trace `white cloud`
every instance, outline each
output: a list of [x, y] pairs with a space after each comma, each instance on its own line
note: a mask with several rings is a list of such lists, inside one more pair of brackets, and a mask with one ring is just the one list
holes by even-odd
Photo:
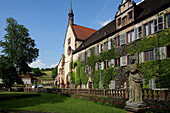
[[108, 24], [108, 23], [112, 21], [112, 19], [110, 17], [109, 20], [104, 21], [106, 22], [98, 22], [103, 26], [104, 26]]
[[37, 60], [28, 65], [31, 66], [29, 67], [35, 68], [39, 67], [40, 69], [45, 67], [46, 66], [41, 60]]
[[51, 64], [50, 68], [55, 68], [56, 67], [58, 63], [56, 64]]

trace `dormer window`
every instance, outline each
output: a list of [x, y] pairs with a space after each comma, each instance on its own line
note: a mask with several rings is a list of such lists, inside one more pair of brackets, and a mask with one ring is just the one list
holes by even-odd
[[123, 20], [122, 23], [124, 27], [127, 23], [127, 16], [126, 16], [121, 20]]
[[132, 19], [132, 11], [130, 11], [129, 14], [129, 20]]
[[119, 18], [118, 21], [118, 26], [122, 25], [121, 24], [121, 18]]

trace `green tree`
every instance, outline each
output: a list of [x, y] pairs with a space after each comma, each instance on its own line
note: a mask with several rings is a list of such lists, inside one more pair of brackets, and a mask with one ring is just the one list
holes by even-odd
[[42, 76], [43, 74], [39, 68], [33, 68], [32, 70], [32, 74], [35, 76]]
[[52, 69], [52, 79], [54, 80], [58, 73], [57, 68], [58, 70], [58, 66], [56, 66], [56, 67]]
[[[4, 30], [8, 33], [4, 36], [4, 39], [0, 41], [0, 47], [2, 47], [2, 52], [1, 50], [2, 55], [0, 57], [1, 61], [2, 59], [6, 62], [0, 62], [3, 67], [5, 72], [1, 71], [1, 76], [5, 76], [7, 77], [4, 77], [3, 81], [8, 81], [4, 84], [13, 84], [15, 80], [18, 76], [19, 74], [29, 72], [31, 71], [30, 67], [27, 65], [29, 64], [36, 60], [36, 59], [39, 55], [39, 50], [36, 48], [34, 47], [36, 46], [35, 41], [30, 38], [29, 31], [24, 25], [20, 25], [16, 20], [10, 17], [6, 19], [7, 26]], [[18, 73], [16, 74], [9, 74], [13, 71], [8, 71], [8, 69], [14, 69], [12, 70]], [[14, 78], [10, 76], [16, 76]], [[8, 85], [9, 87], [12, 85]], [[14, 79], [14, 81], [11, 80]], [[4, 74], [7, 73], [6, 75]], [[9, 76], [7, 76], [8, 74]]]

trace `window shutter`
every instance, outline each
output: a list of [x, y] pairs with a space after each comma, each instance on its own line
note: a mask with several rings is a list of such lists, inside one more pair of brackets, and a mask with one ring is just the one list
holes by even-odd
[[155, 33], [154, 32], [154, 25], [152, 21], [150, 25], [151, 29], [151, 34]]
[[108, 50], [112, 49], [111, 48], [111, 40], [109, 40], [108, 43]]
[[134, 29], [135, 35], [134, 41], [135, 39], [136, 41], [138, 37], [137, 28]]
[[166, 51], [165, 46], [163, 47], [158, 48], [160, 49], [160, 59], [163, 60], [161, 59], [166, 59]]
[[144, 61], [144, 52], [140, 52], [142, 53], [139, 53], [139, 63], [145, 62]]
[[99, 53], [101, 53], [101, 44], [99, 44]]
[[120, 66], [126, 66], [127, 64], [127, 56], [124, 56], [120, 57]]
[[95, 56], [97, 53], [97, 46], [93, 47], [95, 48]]
[[120, 36], [120, 45], [126, 44], [126, 33], [125, 33], [121, 35]]
[[135, 39], [135, 34], [134, 30], [131, 31], [131, 36], [133, 42]]
[[104, 62], [101, 62], [101, 70], [105, 69], [104, 68]]
[[95, 65], [95, 70], [97, 70], [97, 62]]

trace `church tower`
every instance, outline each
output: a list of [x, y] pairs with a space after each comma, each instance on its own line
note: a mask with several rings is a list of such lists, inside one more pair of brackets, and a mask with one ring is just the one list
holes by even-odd
[[70, 1], [70, 10], [68, 15], [69, 17], [69, 24], [72, 25], [74, 24], [74, 16], [72, 8], [72, 1]]

